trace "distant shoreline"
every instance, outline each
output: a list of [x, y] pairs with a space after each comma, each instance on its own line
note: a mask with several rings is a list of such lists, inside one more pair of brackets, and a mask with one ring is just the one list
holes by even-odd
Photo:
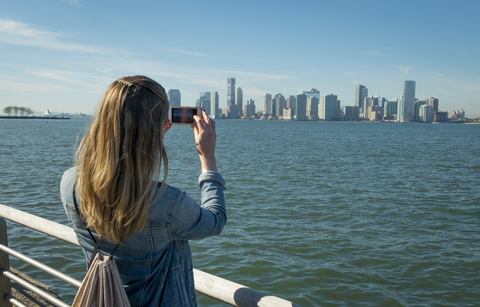
[[[4, 116], [0, 115], [0, 119], [25, 119], [58, 120], [71, 119], [71, 117], [63, 116], [53, 116], [49, 117], [39, 116]], [[433, 122], [428, 124], [480, 124], [480, 121], [469, 119], [464, 120], [451, 120], [447, 122]], [[354, 121], [345, 121], [341, 120], [337, 121], [333, 121], [315, 120], [316, 121], [308, 120], [304, 121], [305, 122], [345, 122], [356, 123], [400, 123], [393, 121], [368, 121], [364, 120]], [[219, 120], [224, 120], [228, 121], [229, 120], [264, 121], [297, 121], [293, 120], [269, 119], [264, 118], [260, 119], [245, 118], [237, 119], [219, 118]], [[402, 124], [416, 123], [425, 124], [429, 123], [417, 122], [407, 122]], [[82, 116], [81, 118], [90, 118], [90, 116]], [[76, 118], [78, 116], [73, 116]]]
[[54, 120], [65, 119], [70, 119], [70, 117], [66, 117], [62, 116], [61, 117], [55, 116], [50, 117], [38, 116], [0, 116], [0, 119], [42, 119], [46, 120], [50, 119]]

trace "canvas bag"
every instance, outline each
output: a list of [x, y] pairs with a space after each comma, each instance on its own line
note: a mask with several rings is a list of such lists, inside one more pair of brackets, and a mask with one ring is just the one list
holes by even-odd
[[[72, 305], [74, 307], [122, 307], [126, 306], [131, 307], [127, 296], [116, 264], [113, 258], [113, 255], [118, 247], [117, 244], [109, 256], [103, 255], [98, 249], [104, 238], [100, 238], [97, 243], [90, 229], [86, 228], [96, 244], [89, 263], [89, 268], [85, 277], [76, 295]], [[74, 190], [73, 196], [76, 209], [80, 216]]]
[[74, 299], [72, 306], [79, 307], [91, 306], [94, 307], [114, 307], [130, 306], [118, 269], [113, 258], [113, 252], [108, 256], [103, 255], [100, 251], [96, 250], [103, 240], [103, 238], [97, 242], [95, 249], [92, 254], [92, 260], [87, 273]]

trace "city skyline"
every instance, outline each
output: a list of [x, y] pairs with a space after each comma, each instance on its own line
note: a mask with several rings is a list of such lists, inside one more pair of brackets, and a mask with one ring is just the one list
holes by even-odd
[[[355, 86], [354, 105], [341, 105], [337, 95], [332, 94], [321, 96], [320, 91], [314, 88], [295, 95], [285, 95], [278, 93], [273, 96], [269, 93], [264, 93], [262, 102], [257, 104], [257, 109], [253, 99], [248, 99], [247, 104], [243, 105], [243, 91], [241, 87], [235, 87], [236, 78], [227, 78], [227, 93], [231, 93], [227, 96], [228, 106], [222, 110], [218, 108], [218, 102], [214, 108], [210, 98], [210, 92], [201, 92], [195, 104], [196, 107], [202, 107], [210, 115], [215, 110], [214, 118], [219, 118], [219, 114], [223, 118], [233, 119], [246, 118], [275, 118], [285, 120], [320, 120], [335, 121], [339, 120], [356, 121], [360, 120], [379, 121], [414, 122], [447, 122], [449, 117], [453, 120], [467, 120], [464, 109], [457, 109], [450, 112], [439, 109], [439, 99], [431, 96], [423, 99], [416, 98], [416, 81], [406, 79], [403, 83], [403, 90], [397, 98], [389, 99], [375, 95], [368, 96], [368, 88], [363, 85]], [[219, 92], [214, 92], [217, 97]]]
[[[322, 95], [336, 94], [342, 106], [355, 106], [355, 86], [366, 85], [369, 94], [392, 99], [401, 95], [404, 80], [416, 80], [416, 99], [438, 98], [443, 111], [463, 109], [468, 118], [480, 117], [480, 87], [479, 64], [480, 43], [474, 33], [480, 26], [476, 13], [480, 10], [480, 2], [469, 0], [456, 3], [447, 0], [387, 2], [378, 0], [334, 2], [324, 1], [245, 1], [240, 5], [215, 0], [207, 2], [190, 1], [161, 3], [146, 1], [138, 8], [139, 14], [132, 14], [128, 1], [119, 0], [114, 7], [108, 3], [79, 0], [53, 0], [46, 2], [26, 0], [1, 4], [0, 16], [0, 109], [9, 106], [30, 107], [40, 114], [46, 111], [92, 114], [104, 91], [116, 79], [126, 75], [144, 74], [158, 81], [166, 89], [180, 89], [182, 105], [194, 105], [201, 92], [218, 92], [220, 109], [227, 107], [226, 78], [234, 78], [243, 91], [244, 104], [251, 98], [257, 103], [263, 100], [263, 93], [294, 95], [313, 88], [318, 89]], [[300, 23], [295, 12], [304, 12]], [[199, 23], [198, 16], [208, 16]], [[274, 22], [281, 17], [282, 22]]]

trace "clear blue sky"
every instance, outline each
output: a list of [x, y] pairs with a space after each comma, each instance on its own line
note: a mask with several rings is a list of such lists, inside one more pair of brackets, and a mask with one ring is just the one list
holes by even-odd
[[182, 95], [182, 105], [193, 105], [201, 92], [218, 90], [222, 109], [226, 104], [227, 77], [236, 77], [236, 84], [244, 90], [244, 101], [253, 98], [258, 110], [263, 108], [263, 93], [290, 95], [314, 88], [320, 90], [321, 95], [336, 94], [341, 101], [341, 106], [354, 105], [355, 84], [364, 84], [370, 94], [392, 99], [401, 93], [404, 80], [416, 80], [416, 98], [437, 97], [440, 110], [464, 109], [468, 118], [480, 117], [480, 1], [473, 0], [447, 1], [440, 0], [304, 1], [217, 0], [191, 1], [32, 0], [12, 1], [0, 0], [0, 112], [8, 105], [29, 107], [42, 114], [48, 107], [52, 112], [92, 113], [107, 86], [114, 80], [125, 75], [143, 74], [152, 77], [167, 89], [178, 88]]

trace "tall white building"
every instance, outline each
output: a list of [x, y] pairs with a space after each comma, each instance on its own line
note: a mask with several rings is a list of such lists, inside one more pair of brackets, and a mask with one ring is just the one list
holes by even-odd
[[433, 122], [433, 117], [434, 113], [433, 112], [433, 107], [430, 105], [424, 104], [420, 106], [419, 115], [419, 117], [420, 121], [424, 122], [429, 123]]
[[274, 116], [277, 117], [283, 117], [283, 111], [286, 107], [286, 100], [284, 96], [281, 94], [279, 93], [275, 95], [274, 104], [275, 109]]
[[177, 89], [171, 89], [168, 91], [168, 95], [169, 105], [172, 106], [181, 106], [181, 95], [179, 90]]
[[408, 80], [404, 82], [404, 89], [399, 99], [398, 104], [397, 120], [401, 122], [410, 122], [414, 121], [415, 117], [415, 90], [416, 82]]
[[400, 122], [404, 122], [404, 112], [405, 106], [404, 108], [404, 103], [403, 92], [398, 99], [397, 108], [397, 121]]
[[237, 105], [238, 112], [239, 112], [238, 116], [240, 117], [242, 116], [243, 104], [243, 91], [239, 86], [236, 90], [235, 100], [235, 104]]
[[415, 101], [414, 112], [414, 121], [416, 122], [420, 122], [422, 121], [420, 111], [421, 106], [425, 105], [428, 103], [424, 100], [417, 100]]
[[210, 103], [210, 117], [214, 119], [220, 117], [219, 113], [219, 96], [217, 91], [213, 92], [211, 92]]

